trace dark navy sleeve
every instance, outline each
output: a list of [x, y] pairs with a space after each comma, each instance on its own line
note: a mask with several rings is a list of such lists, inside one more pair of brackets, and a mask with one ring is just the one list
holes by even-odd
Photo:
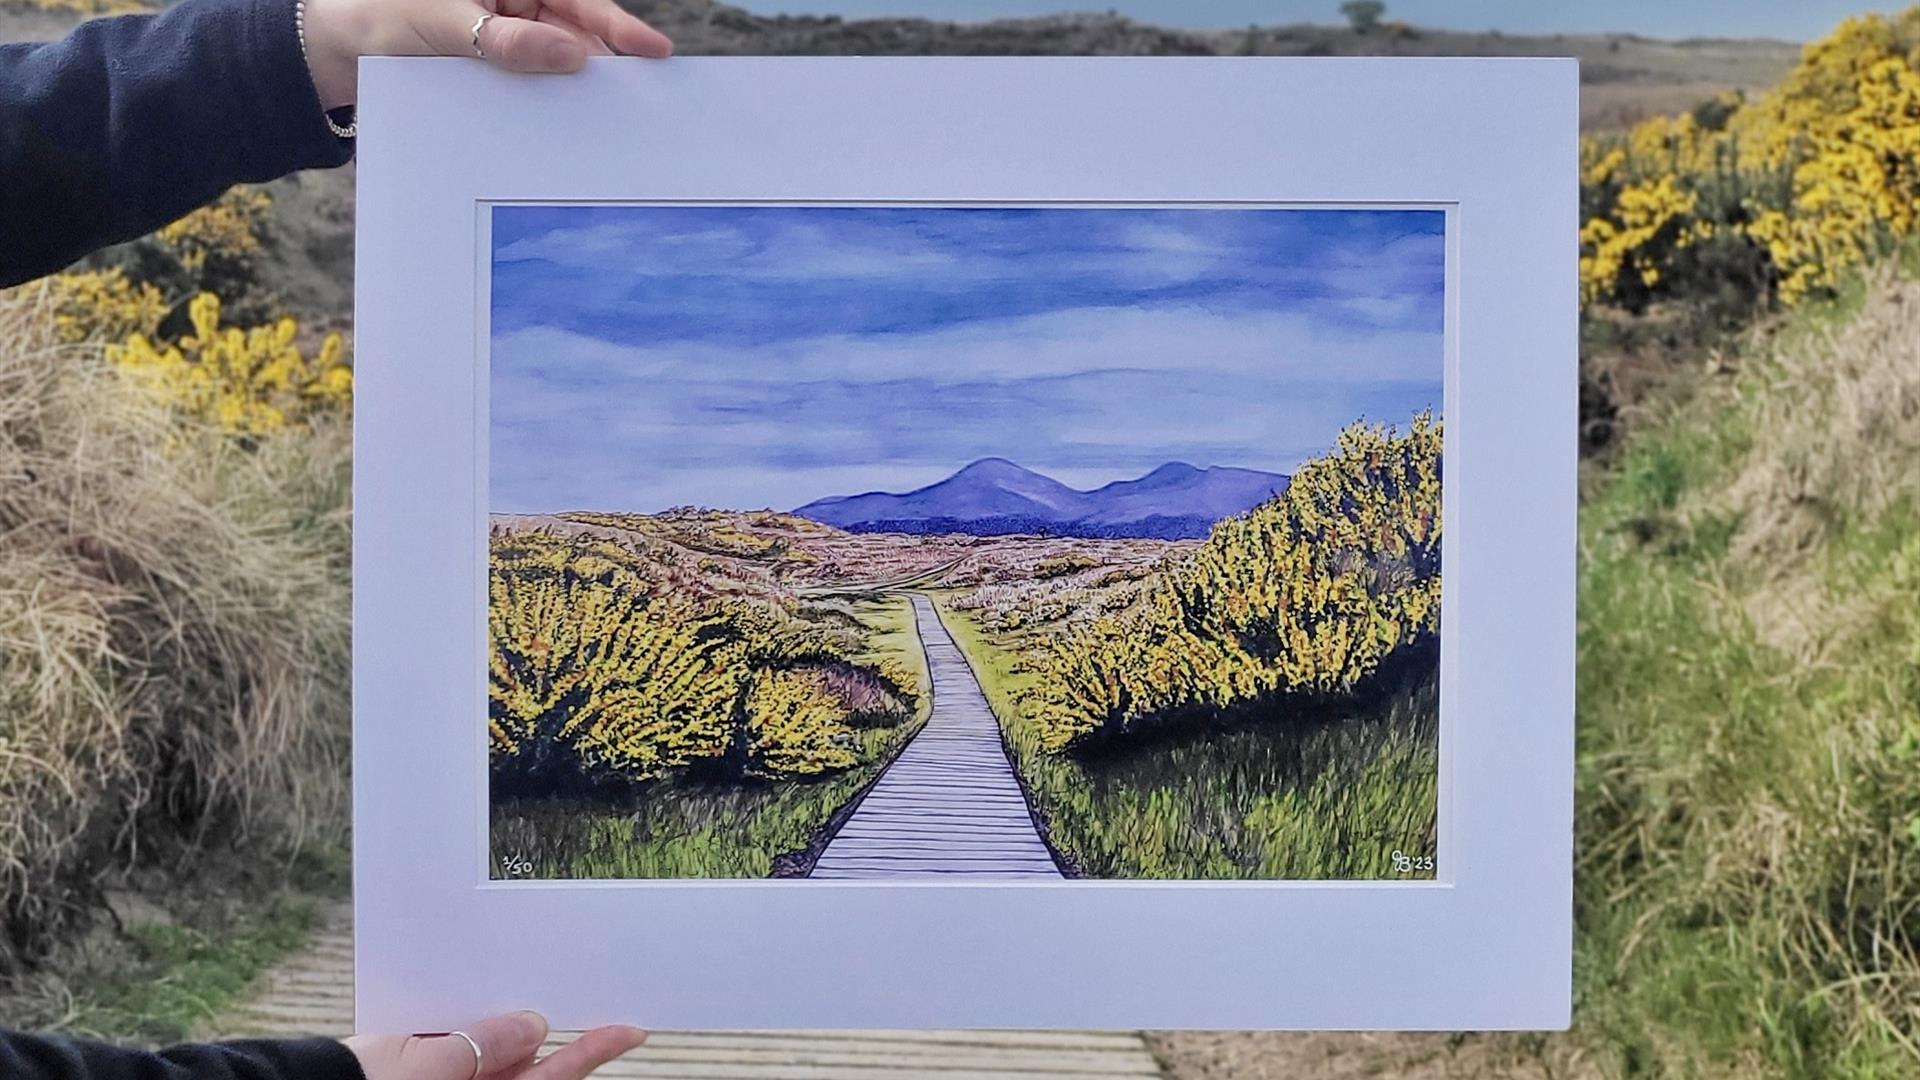
[[10, 1080], [365, 1080], [356, 1056], [341, 1043], [328, 1039], [266, 1040], [185, 1045], [158, 1051], [126, 1049], [100, 1043], [41, 1036], [0, 1034], [0, 1076]]
[[352, 143], [331, 133], [306, 65], [295, 28], [294, 0], [185, 0], [159, 13], [91, 20], [59, 42], [0, 45], [0, 287], [60, 269], [93, 249], [138, 237], [208, 202], [234, 183], [271, 179], [300, 169], [339, 166], [351, 157]]

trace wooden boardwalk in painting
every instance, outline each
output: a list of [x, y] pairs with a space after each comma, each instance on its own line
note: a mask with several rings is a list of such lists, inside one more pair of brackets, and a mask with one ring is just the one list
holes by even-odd
[[955, 875], [1043, 880], [1062, 877], [1037, 829], [1003, 746], [999, 726], [973, 672], [927, 597], [911, 594], [916, 623], [932, 680], [933, 702], [929, 720], [877, 782], [820, 855], [811, 876], [820, 880]]

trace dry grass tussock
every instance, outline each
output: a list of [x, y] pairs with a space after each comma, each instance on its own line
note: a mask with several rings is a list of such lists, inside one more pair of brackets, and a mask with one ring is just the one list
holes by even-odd
[[1920, 282], [1899, 278], [1891, 268], [1877, 275], [1857, 316], [1835, 325], [1824, 325], [1782, 348], [1752, 375], [1763, 385], [1752, 396], [1750, 415], [1758, 443], [1721, 505], [1743, 519], [1737, 550], [1743, 555], [1780, 559], [1803, 554], [1821, 538], [1837, 513], [1880, 513], [1894, 502], [1920, 492], [1920, 397], [1920, 337], [1913, 330], [1920, 313]]
[[1734, 567], [1755, 583], [1745, 606], [1767, 643], [1807, 663], [1819, 663], [1845, 647], [1854, 633], [1879, 633], [1875, 590], [1833, 587], [1830, 540], [1837, 531], [1905, 509], [1920, 512], [1920, 337], [1912, 329], [1920, 315], [1920, 284], [1889, 269], [1875, 275], [1858, 316], [1837, 325], [1822, 324], [1780, 347], [1750, 375], [1760, 385], [1741, 406], [1753, 440], [1729, 485], [1703, 502], [1705, 512], [1738, 524], [1731, 545]]
[[0, 295], [0, 908], [8, 929], [0, 960], [13, 964], [39, 951], [47, 928], [80, 909], [105, 870], [137, 861], [145, 849], [244, 837], [293, 843], [342, 828], [348, 707], [348, 432], [339, 424], [251, 446], [187, 427], [109, 369], [96, 346], [56, 344], [44, 295], [29, 289]]

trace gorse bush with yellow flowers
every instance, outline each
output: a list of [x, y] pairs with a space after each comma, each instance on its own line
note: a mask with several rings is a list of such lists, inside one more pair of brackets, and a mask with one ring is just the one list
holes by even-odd
[[353, 381], [339, 334], [329, 334], [310, 357], [297, 341], [298, 326], [290, 317], [252, 329], [220, 326], [221, 301], [211, 293], [202, 293], [188, 305], [192, 332], [171, 343], [156, 342], [143, 333], [134, 333], [121, 345], [108, 346], [107, 355], [126, 374], [148, 385], [160, 399], [186, 413], [230, 433], [256, 436], [274, 432], [315, 412], [340, 413], [350, 408]]
[[740, 691], [728, 668], [741, 659], [737, 643], [702, 634], [708, 625], [686, 606], [655, 594], [647, 582], [594, 551], [514, 550], [521, 545], [496, 545], [489, 591], [491, 640], [489, 733], [496, 774], [555, 785], [580, 775], [605, 771], [643, 780], [693, 760], [718, 756], [729, 746], [729, 722]]
[[198, 294], [212, 293], [245, 321], [272, 321], [284, 310], [278, 299], [260, 285], [273, 203], [266, 191], [240, 184], [154, 233], [86, 259], [71, 270], [47, 279], [62, 309], [62, 334], [71, 341], [93, 338], [117, 339], [136, 329], [152, 334], [168, 314]]
[[149, 240], [187, 273], [201, 277], [224, 266], [247, 275], [244, 284], [250, 286], [253, 262], [263, 253], [261, 234], [273, 201], [267, 193], [246, 185], [236, 185], [212, 203], [195, 210], [155, 232]]
[[1920, 7], [1896, 16], [1869, 15], [1847, 20], [1830, 36], [1807, 47], [1799, 66], [1773, 90], [1751, 101], [1725, 96], [1683, 116], [1652, 118], [1623, 135], [1586, 138], [1582, 146], [1581, 285], [1585, 301], [1640, 310], [1660, 300], [1793, 304], [1831, 291], [1848, 272], [1913, 236], [1920, 223]]
[[255, 326], [221, 325], [227, 297], [240, 296], [244, 307], [257, 310], [269, 303], [245, 286], [264, 250], [261, 234], [271, 201], [265, 193], [242, 186], [136, 243], [122, 263], [56, 275], [48, 280], [56, 333], [66, 343], [103, 342], [108, 360], [190, 421], [232, 435], [257, 437], [328, 415], [344, 415], [351, 410], [352, 374], [344, 339], [336, 332], [307, 343], [294, 319], [274, 316]]
[[1296, 707], [1267, 710], [1274, 722], [1283, 722], [1301, 706], [1348, 699], [1382, 674], [1436, 659], [1440, 590], [1442, 426], [1423, 414], [1402, 434], [1382, 426], [1355, 424], [1342, 433], [1332, 452], [1299, 468], [1284, 492], [1259, 508], [1218, 524], [1203, 547], [1170, 566], [1138, 606], [1058, 635], [1044, 673], [1045, 697], [1036, 717], [1042, 745], [1053, 751], [1124, 735], [1197, 712], [1216, 713], [1286, 701]]
[[491, 542], [489, 600], [490, 654], [489, 735], [494, 785], [500, 794], [525, 795], [640, 784], [691, 767], [713, 776], [772, 779], [824, 776], [860, 764], [855, 727], [906, 720], [919, 691], [912, 676], [897, 664], [858, 662], [859, 636], [818, 616], [768, 585], [742, 576], [701, 592], [682, 587], [683, 575], [661, 560], [674, 557], [672, 547], [646, 555], [637, 547], [592, 535], [562, 536], [537, 530], [497, 528]]
[[57, 275], [49, 280], [55, 329], [59, 339], [69, 344], [93, 340], [115, 342], [137, 335], [154, 335], [171, 308], [164, 294], [150, 282], [131, 278], [122, 267]]

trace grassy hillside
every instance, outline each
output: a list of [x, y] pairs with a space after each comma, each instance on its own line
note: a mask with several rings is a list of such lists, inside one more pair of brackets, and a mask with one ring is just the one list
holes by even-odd
[[1584, 516], [1580, 605], [1579, 1012], [1583, 1032], [1617, 1059], [1674, 1075], [1893, 1076], [1920, 1066], [1920, 630], [1920, 348], [1913, 326], [1920, 284], [1880, 273], [1862, 300], [1814, 309], [1749, 348], [1746, 370], [1635, 441]]

